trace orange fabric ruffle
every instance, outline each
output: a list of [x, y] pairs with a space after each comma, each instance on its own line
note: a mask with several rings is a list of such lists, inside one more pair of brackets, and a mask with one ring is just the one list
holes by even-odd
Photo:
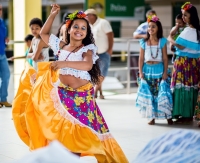
[[48, 145], [52, 141], [56, 139], [61, 142], [64, 146], [72, 152], [76, 153], [80, 153], [82, 155], [91, 155], [95, 156], [99, 163], [127, 163], [128, 161], [126, 157], [118, 144], [115, 140], [110, 133], [101, 134], [97, 133], [87, 126], [85, 126], [79, 122], [73, 117], [67, 114], [64, 111], [62, 112], [63, 107], [57, 94], [57, 85], [54, 84], [59, 79], [58, 73], [50, 70], [50, 63], [40, 62], [42, 63], [38, 63], [38, 70], [37, 79], [33, 87], [30, 83], [30, 76], [35, 73], [34, 69], [27, 65], [24, 71], [21, 76], [19, 88], [14, 100], [13, 107], [13, 118], [16, 129], [20, 137], [30, 148], [32, 150]]

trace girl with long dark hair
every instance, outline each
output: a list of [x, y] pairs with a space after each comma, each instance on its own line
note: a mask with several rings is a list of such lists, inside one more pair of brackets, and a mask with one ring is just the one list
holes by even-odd
[[163, 37], [163, 31], [161, 23], [156, 15], [148, 16], [148, 24], [147, 39], [140, 39], [140, 46], [141, 46], [139, 58], [139, 85], [136, 102], [136, 106], [138, 106], [143, 117], [148, 118], [150, 126], [155, 124], [155, 119], [167, 119], [169, 125], [173, 123], [171, 114], [172, 108], [172, 99], [170, 91], [170, 78], [168, 75], [168, 61], [166, 43], [167, 45], [167, 39]]
[[[128, 161], [120, 147], [109, 131], [108, 127], [102, 114], [95, 101], [93, 85], [98, 83], [100, 75], [100, 71], [98, 65], [97, 47], [95, 46], [94, 41], [88, 21], [85, 18], [86, 16], [83, 11], [77, 11], [69, 15], [69, 19], [66, 23], [67, 27], [67, 44], [54, 35], [49, 33], [55, 17], [61, 8], [55, 3], [52, 7], [51, 13], [41, 31], [41, 38], [50, 45], [56, 56], [57, 60], [51, 63], [42, 63], [38, 65], [39, 69], [37, 79], [31, 92], [27, 107], [25, 113], [26, 117], [25, 120], [19, 121], [15, 120], [16, 128], [20, 133], [28, 127], [27, 137], [20, 134], [20, 136], [32, 150], [48, 145], [48, 143], [56, 139], [60, 142], [70, 151], [75, 154], [80, 156], [89, 155], [95, 156], [99, 163], [112, 162], [127, 163]], [[22, 130], [20, 124], [24, 126]]]

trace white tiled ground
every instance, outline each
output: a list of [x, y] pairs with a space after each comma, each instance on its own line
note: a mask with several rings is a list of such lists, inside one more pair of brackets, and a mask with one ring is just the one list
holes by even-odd
[[[139, 114], [137, 108], [135, 108], [135, 100], [136, 94], [129, 94], [131, 95], [123, 94], [114, 95], [108, 93], [105, 100], [96, 100], [106, 120], [111, 132], [118, 142], [122, 148], [129, 161], [131, 162], [145, 145], [148, 141], [175, 128], [183, 128], [195, 130], [200, 131], [195, 124], [182, 126], [178, 125], [168, 126], [166, 121], [156, 121], [156, 125], [152, 126], [149, 126], [146, 119], [142, 119]], [[13, 125], [13, 121], [11, 119], [11, 108], [0, 108], [0, 163], [9, 163], [20, 158], [29, 152], [28, 148], [19, 138], [17, 134]], [[11, 81], [9, 92], [9, 96], [8, 100], [11, 101], [13, 98], [13, 82]], [[82, 159], [89, 163], [96, 163], [95, 159], [91, 157], [86, 157]], [[12, 75], [11, 78], [12, 81]]]

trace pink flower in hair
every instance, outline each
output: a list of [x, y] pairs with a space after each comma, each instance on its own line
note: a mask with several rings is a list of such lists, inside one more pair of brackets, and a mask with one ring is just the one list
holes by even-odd
[[155, 15], [150, 16], [152, 15], [148, 16], [147, 20], [148, 22], [152, 21], [155, 22], [159, 21], [159, 18]]
[[152, 16], [152, 21], [156, 22], [159, 21], [159, 18], [155, 15]]

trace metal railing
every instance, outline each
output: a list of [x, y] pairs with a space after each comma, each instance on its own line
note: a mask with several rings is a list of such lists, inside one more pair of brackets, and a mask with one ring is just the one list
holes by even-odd
[[[111, 56], [112, 58], [117, 57], [125, 57], [126, 59], [126, 66], [120, 67], [109, 67], [109, 72], [116, 71], [126, 71], [126, 78], [128, 78], [124, 81], [118, 81], [122, 84], [126, 84], [126, 93], [129, 94], [131, 93], [131, 84], [133, 83], [137, 83], [137, 80], [131, 80], [131, 70], [138, 70], [139, 68], [137, 64], [133, 66], [131, 66], [131, 57], [138, 57], [139, 55], [140, 48], [139, 41], [138, 39], [126, 38], [114, 38], [114, 42], [113, 49], [114, 54]], [[12, 41], [8, 44], [20, 43], [24, 43], [24, 41]], [[54, 56], [50, 56], [50, 59], [51, 61], [55, 59], [55, 57]], [[168, 45], [168, 54], [171, 54], [171, 52]], [[172, 68], [172, 64], [168, 67]], [[119, 53], [119, 52], [123, 52], [124, 53]], [[138, 59], [136, 58], [135, 58], [136, 60]]]
[[[114, 54], [110, 57], [126, 57], [126, 66], [122, 67], [110, 67], [108, 71], [110, 72], [113, 71], [122, 71], [126, 70], [126, 76], [127, 80], [125, 81], [119, 81], [120, 83], [125, 84], [126, 84], [126, 93], [129, 94], [131, 93], [131, 84], [133, 83], [137, 83], [137, 79], [133, 80], [131, 80], [131, 71], [134, 70], [139, 70], [138, 64], [131, 66], [131, 57], [135, 57], [134, 59], [137, 63], [138, 61], [136, 57], [140, 56], [139, 55], [140, 47], [138, 39], [124, 38], [115, 38], [114, 41], [113, 52], [116, 54]], [[171, 55], [171, 50], [170, 52], [169, 44], [167, 47], [167, 51], [168, 55]], [[115, 53], [115, 52], [119, 52], [123, 51], [125, 53]], [[172, 68], [172, 65], [167, 66], [170, 68]]]

